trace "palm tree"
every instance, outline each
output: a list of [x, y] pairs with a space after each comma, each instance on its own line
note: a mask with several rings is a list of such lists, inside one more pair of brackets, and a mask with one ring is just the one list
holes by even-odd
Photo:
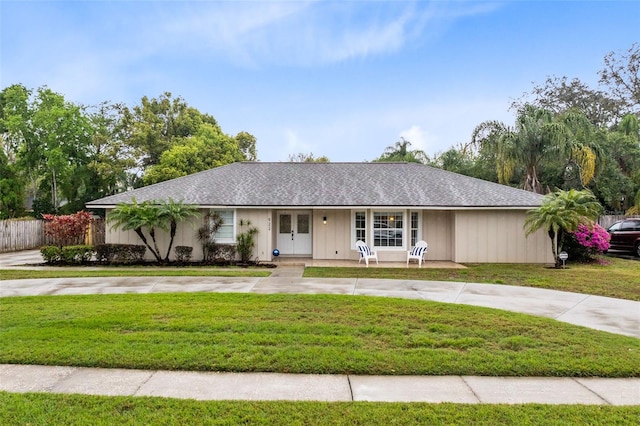
[[[156, 227], [167, 231], [166, 219], [162, 215], [160, 209], [147, 201], [140, 203], [134, 198], [131, 203], [120, 203], [108, 214], [108, 221], [113, 223], [112, 229], [133, 230], [143, 242], [145, 246], [149, 249], [159, 263], [163, 262], [162, 261], [155, 236], [155, 231]], [[149, 243], [147, 238], [143, 230], [148, 228], [151, 239], [153, 243], [153, 248]]]
[[581, 170], [580, 176], [585, 184], [593, 177], [594, 171], [595, 155], [591, 147], [591, 125], [581, 113], [573, 111], [555, 118], [551, 111], [526, 104], [518, 113], [514, 127], [509, 127], [500, 122], [490, 121], [482, 123], [473, 130], [472, 141], [473, 147], [486, 149], [495, 155], [498, 181], [506, 185], [514, 175], [518, 167], [522, 167], [525, 175], [522, 189], [542, 194], [543, 188], [538, 175], [538, 169], [543, 163], [560, 160], [565, 164], [576, 164]]
[[427, 159], [427, 155], [421, 150], [410, 150], [411, 142], [401, 137], [401, 140], [396, 142], [393, 146], [388, 146], [380, 157], [373, 161], [380, 162], [407, 162], [426, 163]]
[[589, 190], [577, 191], [572, 189], [568, 191], [560, 190], [546, 195], [540, 207], [527, 212], [527, 216], [524, 225], [527, 236], [540, 229], [545, 229], [551, 240], [553, 257], [558, 268], [560, 264], [557, 254], [561, 251], [564, 243], [565, 232], [575, 232], [580, 224], [591, 225], [601, 212], [602, 207], [593, 194]]
[[177, 229], [178, 222], [185, 221], [199, 215], [199, 211], [197, 206], [189, 204], [185, 204], [181, 201], [174, 201], [171, 197], [166, 201], [160, 201], [158, 205], [160, 213], [160, 217], [164, 220], [169, 222], [170, 234], [170, 240], [164, 261], [167, 262], [172, 248]]
[[[181, 201], [175, 201], [169, 197], [169, 201], [147, 201], [139, 203], [134, 198], [131, 203], [121, 203], [109, 214], [108, 221], [113, 222], [112, 229], [134, 230], [159, 263], [168, 262], [170, 253], [177, 230], [177, 223], [189, 219], [198, 215], [198, 207], [186, 204]], [[166, 255], [163, 260], [157, 244], [156, 235], [156, 228], [170, 232], [170, 240]], [[147, 229], [152, 241], [152, 247], [143, 231]]]

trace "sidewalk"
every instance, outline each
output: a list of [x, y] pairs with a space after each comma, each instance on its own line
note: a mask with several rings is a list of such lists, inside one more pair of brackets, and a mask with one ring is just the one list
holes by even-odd
[[157, 371], [21, 365], [0, 365], [0, 390], [17, 393], [34, 392], [69, 393], [114, 396], [148, 396], [202, 400], [252, 400], [325, 401], [329, 402], [344, 401], [457, 403], [520, 404], [524, 403], [561, 404], [640, 405], [640, 378], [613, 379], [599, 378], [549, 378], [446, 376], [384, 376], [316, 375], [267, 373], [236, 373]]

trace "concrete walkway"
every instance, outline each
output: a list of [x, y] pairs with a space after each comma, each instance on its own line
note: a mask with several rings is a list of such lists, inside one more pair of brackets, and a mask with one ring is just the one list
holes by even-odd
[[[294, 374], [155, 371], [24, 365], [0, 365], [0, 390], [11, 392], [44, 392], [189, 398], [201, 400], [283, 400], [425, 402], [640, 405], [640, 379], [507, 377], [302, 375]], [[469, 283], [366, 279], [327, 279], [301, 278], [304, 268], [300, 266], [280, 266], [267, 278], [191, 277], [143, 277], [67, 278], [0, 281], [0, 297], [43, 295], [52, 295], [183, 292], [240, 292], [249, 293], [338, 294], [409, 298], [488, 307], [546, 317], [599, 330], [640, 338], [640, 302], [534, 288]]]
[[590, 378], [541, 378], [450, 376], [384, 376], [316, 375], [267, 373], [235, 373], [158, 371], [22, 365], [0, 365], [0, 390], [17, 393], [34, 392], [69, 393], [114, 396], [148, 396], [203, 400], [252, 400], [337, 401], [413, 402], [492, 403], [520, 404], [524, 403], [561, 404], [640, 405], [640, 378], [620, 379]]

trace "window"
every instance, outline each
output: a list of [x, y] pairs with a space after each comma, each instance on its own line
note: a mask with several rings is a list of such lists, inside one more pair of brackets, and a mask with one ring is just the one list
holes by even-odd
[[419, 212], [411, 212], [411, 225], [410, 229], [411, 233], [411, 247], [415, 246], [416, 242], [420, 240], [421, 239], [419, 236], [420, 232], [419, 225], [420, 225], [419, 218]]
[[355, 241], [361, 240], [366, 243], [366, 212], [355, 212], [354, 216], [355, 222], [354, 221], [355, 227]]
[[403, 247], [403, 236], [404, 232], [403, 225], [403, 212], [373, 212], [373, 232], [374, 240], [373, 242], [375, 247]]
[[235, 241], [234, 228], [235, 230], [235, 214], [234, 210], [215, 210], [214, 213], [217, 213], [222, 218], [222, 223], [214, 237], [217, 243], [234, 243]]

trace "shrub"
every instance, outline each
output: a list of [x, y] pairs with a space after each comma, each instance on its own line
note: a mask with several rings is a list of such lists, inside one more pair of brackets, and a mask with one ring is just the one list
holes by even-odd
[[62, 251], [60, 247], [56, 246], [43, 246], [40, 250], [41, 255], [46, 263], [56, 263], [60, 262], [62, 258], [61, 255]]
[[86, 232], [91, 222], [91, 214], [87, 212], [82, 211], [71, 215], [61, 215], [43, 214], [42, 216], [45, 221], [44, 231], [46, 236], [51, 237], [54, 243], [60, 247], [76, 244], [80, 244], [84, 242]]
[[216, 244], [214, 251], [214, 260], [219, 261], [231, 262], [231, 261], [235, 260], [236, 254], [236, 246], [232, 244]]
[[76, 246], [68, 246], [62, 247], [61, 252], [61, 258], [63, 262], [70, 263], [81, 264], [90, 261], [93, 256], [95, 252], [93, 247], [88, 245], [78, 245]]
[[236, 236], [237, 245], [236, 249], [240, 257], [240, 261], [243, 263], [248, 263], [251, 259], [251, 255], [253, 254], [253, 250], [255, 246], [255, 242], [254, 238], [257, 233], [258, 235], [258, 230], [256, 227], [252, 226], [250, 221], [240, 220], [239, 224], [241, 228], [246, 226], [248, 227], [245, 231], [241, 233]]
[[179, 262], [188, 262], [190, 261], [192, 257], [193, 247], [187, 246], [176, 246], [174, 250], [175, 250], [176, 260]]
[[124, 244], [102, 244], [95, 247], [96, 259], [101, 262], [116, 263], [134, 263], [141, 262], [144, 258], [146, 248], [144, 245]]
[[610, 234], [601, 226], [596, 224], [590, 228], [585, 225], [579, 225], [578, 230], [573, 233], [569, 233], [565, 244], [565, 248], [573, 260], [580, 262], [592, 261], [596, 255], [601, 254], [609, 249]]

